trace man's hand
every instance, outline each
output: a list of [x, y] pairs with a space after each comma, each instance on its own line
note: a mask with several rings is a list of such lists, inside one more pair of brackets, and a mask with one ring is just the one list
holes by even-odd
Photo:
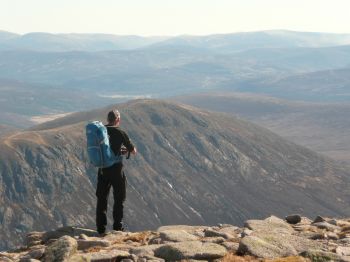
[[121, 155], [123, 155], [127, 154], [128, 151], [126, 147], [124, 146], [122, 146], [121, 149]]

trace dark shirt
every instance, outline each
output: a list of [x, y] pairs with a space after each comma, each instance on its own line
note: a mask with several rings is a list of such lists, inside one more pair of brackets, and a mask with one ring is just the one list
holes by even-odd
[[127, 134], [122, 130], [119, 127], [106, 125], [110, 143], [112, 149], [115, 155], [120, 155], [121, 146], [124, 145], [130, 153], [131, 152], [134, 150], [134, 146], [131, 142]]

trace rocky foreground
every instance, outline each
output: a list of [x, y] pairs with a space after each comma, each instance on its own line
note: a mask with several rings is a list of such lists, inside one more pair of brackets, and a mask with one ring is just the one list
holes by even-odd
[[333, 219], [318, 217], [313, 220], [297, 215], [287, 216], [284, 220], [274, 216], [269, 217], [264, 220], [248, 220], [243, 228], [227, 224], [220, 224], [216, 226], [196, 226], [176, 225], [159, 227], [157, 231], [129, 232], [123, 232], [113, 231], [103, 236], [99, 236], [96, 231], [75, 227], [64, 227], [50, 232], [32, 232], [27, 235], [25, 246], [15, 250], [0, 253], [0, 261], [71, 261], [75, 262], [86, 261], [104, 262], [109, 261], [136, 262], [159, 261], [286, 261], [350, 261], [350, 219]]

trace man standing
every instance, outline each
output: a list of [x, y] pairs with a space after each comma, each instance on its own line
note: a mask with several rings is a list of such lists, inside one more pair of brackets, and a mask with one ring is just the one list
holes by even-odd
[[[113, 207], [113, 220], [114, 218], [113, 230], [122, 231], [124, 230], [122, 222], [123, 216], [123, 206], [126, 196], [126, 178], [122, 169], [123, 165], [122, 160], [107, 168], [100, 168], [98, 171], [98, 177], [96, 194], [97, 198], [96, 221], [97, 230], [100, 234], [104, 234], [107, 226], [107, 205], [110, 188], [113, 187], [114, 204]], [[109, 137], [110, 146], [116, 156], [120, 156], [122, 153], [122, 146], [126, 147], [127, 151], [135, 155], [137, 151], [136, 149], [125, 132], [119, 128], [120, 122], [121, 120], [119, 110], [113, 110], [108, 113], [107, 119], [108, 123], [106, 126]]]

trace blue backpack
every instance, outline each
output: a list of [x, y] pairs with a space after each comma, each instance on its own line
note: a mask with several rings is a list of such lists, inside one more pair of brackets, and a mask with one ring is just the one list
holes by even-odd
[[116, 156], [112, 150], [109, 142], [109, 138], [108, 134], [107, 129], [102, 122], [98, 121], [94, 121], [86, 125], [87, 149], [89, 159], [92, 165], [96, 167], [102, 168], [106, 168], [111, 166], [116, 163], [122, 161], [122, 156]]

